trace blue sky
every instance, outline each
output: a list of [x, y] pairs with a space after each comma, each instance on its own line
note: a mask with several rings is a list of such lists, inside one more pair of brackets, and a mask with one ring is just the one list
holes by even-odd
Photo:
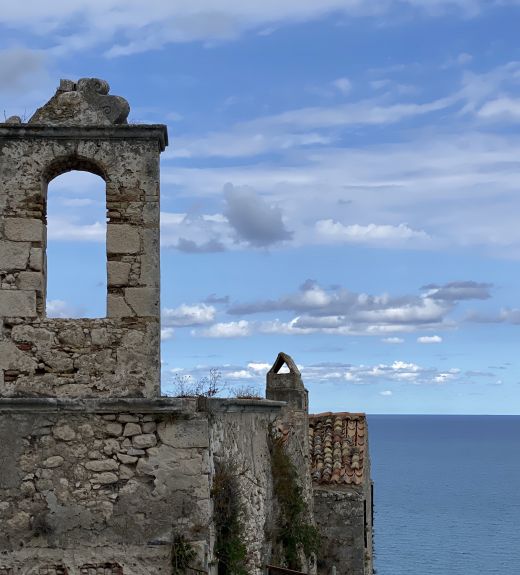
[[[281, 350], [295, 357], [310, 391], [312, 411], [359, 410], [374, 413], [520, 413], [520, 366], [516, 349], [519, 338], [520, 180], [520, 46], [517, 40], [520, 2], [512, 0], [371, 0], [194, 1], [190, 3], [116, 0], [9, 3], [0, 15], [0, 101], [7, 116], [18, 114], [27, 118], [53, 94], [60, 78], [100, 77], [109, 80], [111, 92], [129, 99], [132, 122], [169, 124], [170, 145], [162, 157], [162, 247], [163, 389], [170, 392], [177, 373], [202, 377], [212, 367], [219, 368], [228, 386], [262, 386], [266, 368]], [[68, 317], [105, 314], [104, 183], [92, 174], [74, 173], [55, 180], [49, 190], [49, 315]]]

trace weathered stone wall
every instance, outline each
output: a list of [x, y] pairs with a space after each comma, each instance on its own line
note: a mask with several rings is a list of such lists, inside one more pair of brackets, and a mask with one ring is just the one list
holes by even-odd
[[99, 573], [80, 569], [118, 569], [125, 575], [148, 575], [152, 573], [171, 573], [171, 552], [175, 535], [182, 535], [198, 553], [193, 566], [215, 574], [217, 567], [213, 557], [214, 530], [212, 520], [211, 484], [216, 462], [231, 458], [238, 470], [243, 502], [244, 541], [248, 550], [249, 572], [260, 575], [270, 551], [267, 535], [272, 515], [272, 485], [268, 438], [269, 427], [281, 405], [266, 401], [212, 400], [201, 406], [195, 399], [161, 399], [157, 400], [120, 400], [0, 399], [0, 574], [18, 575], [62, 572], [71, 575]]
[[[312, 482], [310, 472], [309, 432], [308, 392], [303, 383], [301, 374], [292, 358], [281, 351], [266, 377], [266, 398], [273, 400], [286, 402], [275, 422], [273, 429], [276, 440], [281, 441], [297, 473], [296, 479], [301, 489], [301, 494], [307, 510], [305, 519], [308, 524], [314, 524], [313, 506], [314, 504]], [[302, 552], [300, 560], [302, 571], [312, 575], [316, 573], [316, 565], [314, 556], [305, 557]], [[280, 547], [274, 544], [273, 560], [280, 564], [283, 560], [283, 553]], [[289, 370], [288, 374], [280, 371], [284, 364]]]
[[[0, 396], [67, 396], [71, 397], [116, 396], [152, 397], [159, 395], [160, 379], [159, 336], [159, 156], [166, 143], [165, 126], [90, 126], [74, 127], [0, 124]], [[46, 198], [48, 181], [71, 169], [87, 170], [101, 176], [106, 180], [107, 230], [107, 318], [87, 320], [46, 319], [45, 313], [46, 269]]]
[[318, 574], [323, 575], [330, 575], [333, 566], [335, 566], [337, 575], [365, 575], [365, 567], [364, 514], [363, 495], [351, 489], [341, 491], [322, 487], [314, 489], [314, 510], [316, 523], [322, 535], [322, 545], [318, 560]]
[[24, 405], [22, 399], [16, 403], [0, 400], [0, 573], [26, 574], [33, 573], [59, 573], [57, 565], [67, 574], [99, 573], [85, 569], [108, 569], [110, 564], [119, 570], [109, 572], [142, 575], [153, 573], [170, 573], [172, 539], [182, 533], [198, 550], [198, 561], [193, 564], [203, 569], [208, 560], [209, 527], [211, 520], [210, 495], [209, 435], [207, 415], [196, 411], [196, 401], [163, 400], [132, 405], [138, 411], [128, 411], [129, 404], [80, 405], [76, 407], [59, 401], [53, 405], [43, 400]]
[[373, 558], [372, 489], [370, 477], [370, 462], [367, 449], [365, 456], [365, 479], [363, 484], [355, 487], [325, 486], [314, 485], [314, 517], [322, 537], [321, 549], [318, 558], [318, 575], [329, 575], [334, 565], [337, 575], [373, 575]]
[[212, 411], [210, 433], [211, 440], [210, 447], [214, 465], [220, 463], [231, 465], [236, 472], [240, 490], [241, 505], [243, 512], [241, 518], [243, 529], [242, 541], [246, 545], [248, 573], [255, 575], [263, 575], [265, 564], [271, 561], [271, 541], [269, 536], [273, 531], [274, 511], [273, 484], [269, 443], [270, 431], [278, 408], [273, 410], [273, 402], [253, 400], [226, 400], [215, 402]]

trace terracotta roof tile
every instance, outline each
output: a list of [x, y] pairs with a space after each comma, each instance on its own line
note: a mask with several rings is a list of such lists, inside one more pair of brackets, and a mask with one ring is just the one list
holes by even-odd
[[366, 439], [366, 414], [342, 412], [344, 413], [325, 413], [309, 416], [309, 441], [311, 461], [311, 471], [313, 482], [318, 484], [357, 485], [363, 483]]

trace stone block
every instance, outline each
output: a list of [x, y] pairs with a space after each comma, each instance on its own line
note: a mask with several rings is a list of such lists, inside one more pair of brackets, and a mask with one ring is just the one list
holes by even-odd
[[122, 463], [126, 465], [130, 465], [136, 463], [138, 459], [136, 456], [132, 456], [122, 453], [117, 453], [117, 457], [121, 462]]
[[153, 434], [144, 434], [140, 435], [136, 435], [132, 437], [132, 443], [135, 448], [140, 449], [144, 449], [148, 448], [153, 447], [157, 444], [157, 437]]
[[11, 339], [16, 342], [31, 342], [36, 344], [43, 349], [48, 349], [53, 343], [55, 336], [53, 332], [43, 327], [37, 328], [27, 325], [20, 324], [13, 327], [11, 333]]
[[28, 267], [30, 244], [23, 242], [0, 241], [0, 271], [5, 271], [24, 270]]
[[117, 470], [119, 466], [117, 462], [113, 459], [106, 459], [104, 460], [94, 460], [85, 462], [85, 467], [90, 470], [96, 472], [100, 472], [113, 471]]
[[38, 272], [34, 271], [23, 271], [19, 273], [17, 280], [17, 287], [22, 290], [42, 290], [42, 274]]
[[53, 430], [53, 435], [58, 439], [64, 441], [71, 441], [75, 439], [76, 435], [73, 429], [68, 425], [63, 425], [61, 426], [56, 426]]
[[109, 435], [114, 436], [119, 436], [121, 435], [123, 430], [123, 426], [119, 423], [108, 423], [106, 427], [106, 430]]
[[117, 420], [120, 422], [125, 423], [130, 423], [128, 422], [134, 423], [138, 423], [140, 420], [138, 416], [136, 415], [131, 414], [127, 413], [124, 413], [117, 416]]
[[53, 456], [49, 457], [43, 461], [43, 467], [48, 468], [54, 468], [59, 467], [63, 464], [64, 460], [64, 458], [58, 455]]
[[36, 317], [36, 302], [35, 291], [9, 290], [0, 290], [0, 317]]
[[119, 479], [117, 475], [111, 472], [105, 472], [97, 474], [91, 479], [91, 483], [96, 484], [109, 484], [116, 483]]
[[124, 286], [128, 285], [129, 276], [130, 272], [131, 264], [127, 262], [111, 261], [107, 262], [108, 280], [108, 286]]
[[58, 337], [59, 341], [62, 345], [67, 346], [74, 348], [80, 348], [86, 345], [86, 337], [81, 326], [79, 325], [70, 324], [69, 326], [63, 329], [58, 333]]
[[135, 474], [134, 470], [130, 467], [126, 465], [122, 464], [120, 467], [119, 471], [120, 479], [123, 480], [127, 480], [133, 477]]
[[128, 224], [109, 224], [107, 230], [107, 254], [135, 254], [141, 252], [141, 237], [138, 228], [135, 227]]
[[143, 254], [140, 259], [141, 260], [140, 283], [149, 287], [158, 287], [160, 284], [160, 248], [159, 231], [154, 229], [145, 229], [143, 232]]
[[125, 425], [123, 433], [124, 438], [125, 437], [131, 437], [136, 435], [140, 435], [142, 433], [141, 426], [136, 423], [130, 422]]
[[29, 260], [29, 264], [30, 268], [37, 271], [41, 271], [43, 268], [43, 252], [42, 248], [31, 248], [30, 253]]
[[107, 301], [107, 316], [111, 318], [118, 317], [130, 317], [135, 315], [131, 308], [127, 304], [122, 296], [117, 295], [113, 294], [108, 294]]
[[43, 225], [42, 221], [38, 219], [20, 218], [6, 218], [5, 223], [5, 237], [10, 240], [18, 242], [41, 242], [43, 239]]
[[129, 306], [135, 313], [138, 317], [154, 316], [154, 317], [159, 315], [159, 293], [157, 289], [149, 288], [125, 288], [125, 299]]
[[207, 419], [179, 419], [172, 423], [166, 422], [161, 422], [158, 426], [157, 431], [160, 439], [163, 443], [172, 447], [181, 448], [191, 448], [196, 447], [205, 448], [209, 446], [209, 432]]

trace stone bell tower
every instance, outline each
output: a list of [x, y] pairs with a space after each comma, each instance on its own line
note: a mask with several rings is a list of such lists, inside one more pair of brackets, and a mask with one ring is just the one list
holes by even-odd
[[[56, 94], [25, 123], [15, 116], [0, 125], [0, 397], [154, 397], [160, 394], [159, 337], [160, 333], [159, 194], [159, 156], [167, 144], [167, 131], [165, 125], [127, 125], [129, 106], [125, 99], [110, 95], [107, 81], [87, 78], [78, 81], [62, 80]], [[70, 170], [88, 171], [101, 176], [106, 183], [107, 237], [107, 317], [100, 319], [50, 319], [46, 317], [46, 212], [47, 186], [52, 179]]]

